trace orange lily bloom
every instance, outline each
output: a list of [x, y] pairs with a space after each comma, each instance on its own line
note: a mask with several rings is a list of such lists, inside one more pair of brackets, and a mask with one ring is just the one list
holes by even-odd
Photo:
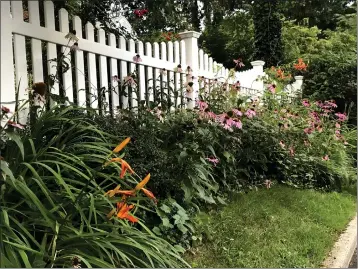
[[129, 205], [129, 207], [127, 204], [123, 204], [123, 206], [122, 206], [117, 214], [118, 219], [119, 218], [123, 218], [125, 215], [126, 214], [134, 207], [133, 205]]
[[150, 172], [140, 183], [139, 182], [135, 188], [136, 191], [140, 190], [146, 185], [150, 178]]
[[132, 215], [131, 215], [127, 213], [126, 215], [125, 213], [124, 219], [126, 219], [131, 222], [133, 223], [137, 223], [138, 221], [138, 219]]
[[104, 166], [107, 166], [111, 163], [116, 162], [120, 162], [123, 160], [120, 158], [112, 158], [112, 159], [104, 164]]
[[134, 172], [134, 171], [130, 166], [125, 160], [121, 160], [122, 168], [120, 176], [120, 178], [124, 178], [124, 176], [127, 170], [129, 170], [129, 171], [132, 175]]
[[131, 138], [129, 137], [127, 138], [120, 143], [113, 151], [113, 153], [117, 153], [121, 151], [130, 141]]
[[145, 194], [145, 195], [151, 199], [153, 199], [155, 202], [156, 204], [156, 198], [152, 192], [147, 189], [143, 188], [141, 189]]
[[122, 194], [126, 196], [134, 196], [134, 190], [120, 190], [116, 188], [116, 189], [108, 191], [108, 192], [104, 194], [107, 195], [109, 194], [109, 197], [112, 197], [117, 194]]

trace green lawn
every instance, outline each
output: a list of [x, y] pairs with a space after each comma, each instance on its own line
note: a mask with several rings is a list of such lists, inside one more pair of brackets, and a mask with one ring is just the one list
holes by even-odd
[[356, 210], [356, 197], [335, 193], [321, 193], [310, 190], [297, 190], [282, 186], [275, 186], [269, 190], [263, 189], [245, 194], [235, 196], [230, 204], [218, 212], [210, 214], [208, 228], [213, 235], [211, 240], [196, 248], [186, 254], [187, 261], [194, 267], [213, 267], [270, 268], [319, 267], [340, 233], [355, 214]]

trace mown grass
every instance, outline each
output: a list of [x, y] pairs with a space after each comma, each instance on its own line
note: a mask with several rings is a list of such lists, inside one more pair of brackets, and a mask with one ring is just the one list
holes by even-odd
[[281, 186], [275, 186], [269, 190], [263, 189], [245, 194], [234, 196], [231, 203], [218, 212], [211, 213], [205, 228], [210, 231], [212, 236], [211, 240], [196, 248], [186, 254], [187, 261], [194, 267], [208, 267], [215, 268], [230, 267], [253, 268], [300, 268], [311, 267], [318, 268], [338, 237], [340, 233], [355, 214], [356, 210], [356, 197], [344, 194], [332, 193], [321, 193], [311, 190], [299, 190]]

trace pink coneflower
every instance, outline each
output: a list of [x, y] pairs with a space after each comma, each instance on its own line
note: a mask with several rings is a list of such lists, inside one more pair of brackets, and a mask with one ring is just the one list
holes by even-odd
[[281, 140], [279, 143], [279, 144], [283, 150], [285, 147], [285, 145], [283, 141]]
[[24, 129], [24, 126], [15, 122], [11, 121], [8, 121], [7, 124], [16, 128], [20, 129]]
[[330, 160], [328, 155], [326, 155], [321, 159], [325, 161], [326, 161]]
[[6, 114], [10, 112], [10, 109], [6, 107], [2, 106], [1, 109], [4, 114]]
[[235, 121], [234, 120], [233, 126], [234, 126], [239, 129], [242, 129], [242, 122], [239, 120]]
[[240, 116], [244, 115], [243, 114], [240, 110], [236, 109], [232, 109], [233, 113], [235, 113], [235, 115]]
[[256, 116], [256, 112], [254, 110], [248, 109], [245, 113], [246, 116], [251, 119], [252, 118], [255, 116]]
[[270, 84], [268, 88], [271, 93], [274, 94], [276, 93], [276, 85], [272, 84], [271, 85]]
[[177, 64], [176, 71], [176, 72], [180, 72], [179, 73], [183, 72], [182, 67], [180, 64], [178, 66]]
[[164, 76], [168, 75], [167, 74], [166, 70], [167, 69], [163, 68], [160, 70], [160, 74]]
[[213, 164], [214, 164], [215, 167], [219, 162], [219, 159], [215, 158], [205, 158], [206, 160]]
[[337, 113], [335, 114], [338, 118], [338, 121], [343, 121], [347, 120], [347, 117], [345, 113]]
[[309, 107], [310, 105], [309, 101], [307, 100], [302, 100], [302, 105], [306, 107]]
[[114, 75], [112, 78], [113, 81], [115, 82], [119, 82], [120, 80], [117, 75]]
[[289, 150], [290, 154], [292, 157], [295, 156], [295, 152], [293, 147], [291, 146], [290, 145]]
[[313, 131], [313, 129], [309, 128], [305, 128], [304, 131], [306, 134], [311, 134]]
[[268, 190], [269, 189], [270, 189], [272, 183], [271, 180], [265, 180], [264, 184]]
[[75, 42], [70, 48], [71, 51], [77, 51], [79, 47], [78, 46], [78, 42]]
[[200, 110], [203, 111], [208, 108], [208, 104], [206, 102], [198, 100], [197, 102], [197, 106], [198, 105]]
[[235, 59], [233, 60], [236, 65], [235, 68], [240, 68], [245, 66], [243, 63], [241, 58], [237, 58], [239, 59]]
[[133, 61], [136, 63], [142, 62], [142, 60], [139, 54], [138, 54], [133, 57]]
[[335, 127], [339, 129], [340, 127], [341, 129], [341, 126], [338, 122], [337, 124], [336, 122]]
[[335, 130], [335, 134], [338, 135], [340, 135], [340, 130]]
[[130, 86], [133, 87], [137, 86], [136, 85], [136, 83], [132, 76], [127, 76], [124, 78], [124, 82]]
[[217, 115], [213, 112], [209, 111], [211, 112], [207, 112], [208, 117], [214, 119], [218, 118], [217, 117]]

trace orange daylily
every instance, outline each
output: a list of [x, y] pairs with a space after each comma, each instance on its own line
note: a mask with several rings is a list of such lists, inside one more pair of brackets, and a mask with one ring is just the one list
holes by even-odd
[[145, 194], [145, 195], [151, 199], [155, 200], [153, 201], [156, 202], [156, 198], [152, 192], [147, 189], [143, 188], [141, 189]]
[[124, 219], [126, 219], [131, 222], [133, 223], [137, 223], [138, 221], [138, 219], [132, 215], [131, 215], [127, 213], [124, 217]]
[[134, 206], [132, 205], [123, 204], [123, 205], [119, 211], [117, 215], [118, 218], [122, 219], [126, 219], [132, 222], [133, 223], [138, 222], [138, 219], [131, 215], [129, 213], [130, 210], [133, 209]]
[[112, 159], [105, 163], [104, 166], [107, 166], [111, 163], [116, 162], [120, 162], [123, 160], [120, 158], [112, 158]]
[[126, 161], [122, 159], [121, 162], [122, 166], [121, 175], [120, 173], [120, 178], [124, 178], [124, 176], [127, 170], [129, 170], [129, 172], [133, 174], [134, 172], [134, 171]]
[[126, 214], [132, 209], [133, 209], [134, 206], [132, 205], [123, 204], [123, 206], [122, 206], [117, 214], [118, 219], [119, 218], [123, 218], [125, 215]]
[[121, 151], [130, 141], [131, 138], [129, 137], [127, 138], [120, 143], [113, 151], [113, 153], [117, 153]]
[[105, 195], [109, 194], [109, 197], [113, 197], [120, 188], [120, 185], [118, 185], [115, 189], [107, 191], [104, 195], [107, 196]]
[[111, 190], [106, 193], [105, 194], [105, 195], [109, 194], [109, 197], [113, 197], [116, 194], [122, 194], [126, 196], [134, 196], [134, 191], [132, 190], [125, 190], [113, 189], [115, 190]]
[[146, 185], [150, 178], [150, 172], [140, 183], [139, 182], [135, 188], [136, 191], [140, 190]]

